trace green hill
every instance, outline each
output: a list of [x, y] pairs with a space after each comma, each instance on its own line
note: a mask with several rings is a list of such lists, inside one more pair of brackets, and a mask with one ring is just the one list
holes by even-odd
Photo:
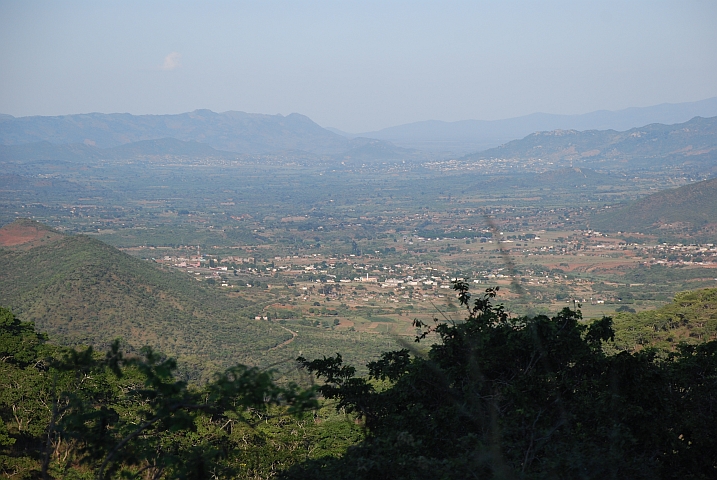
[[297, 321], [285, 325], [252, 319], [266, 305], [281, 300], [282, 289], [255, 292], [252, 301], [203, 286], [184, 273], [172, 270], [161, 270], [153, 263], [137, 259], [89, 236], [66, 236], [32, 220], [18, 220], [0, 229], [0, 306], [10, 308], [22, 321], [34, 321], [39, 330], [50, 334], [53, 341], [68, 345], [87, 344], [103, 350], [116, 338], [122, 338], [130, 351], [149, 345], [161, 352], [176, 357], [185, 371], [195, 378], [237, 363], [260, 366], [276, 365], [285, 375], [294, 367], [291, 361], [301, 354], [319, 356], [328, 352], [342, 351], [348, 360], [360, 365], [376, 358], [397, 339], [387, 334], [361, 335], [357, 332], [306, 326]]
[[697, 236], [713, 235], [717, 230], [717, 179], [711, 179], [681, 187], [659, 192], [629, 204], [604, 210], [592, 218], [590, 224], [594, 229], [606, 231], [649, 232], [659, 232], [666, 235], [675, 234]]
[[672, 303], [658, 309], [633, 314], [627, 313], [617, 313], [614, 318], [614, 323], [616, 335], [615, 342], [618, 348], [628, 350], [639, 349], [649, 346], [655, 347], [667, 351], [674, 351], [677, 344], [682, 342], [695, 344], [717, 339], [717, 288], [701, 290], [685, 292], [676, 295]]
[[[273, 347], [291, 338], [291, 333], [265, 322], [250, 320], [242, 309], [247, 306], [245, 301], [203, 288], [186, 275], [161, 271], [152, 264], [135, 258], [90, 237], [61, 235], [26, 219], [1, 228], [4, 247], [0, 248], [0, 304], [10, 308], [25, 321], [34, 321], [38, 328], [64, 343], [106, 346], [112, 339], [122, 337], [133, 350], [148, 345], [178, 358], [186, 367], [210, 370], [236, 363], [261, 364], [264, 355]], [[31, 240], [18, 243], [22, 237], [33, 237], [29, 230], [37, 232]]]

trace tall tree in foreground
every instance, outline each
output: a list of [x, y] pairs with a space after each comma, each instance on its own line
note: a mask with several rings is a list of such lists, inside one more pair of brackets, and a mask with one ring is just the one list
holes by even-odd
[[653, 351], [607, 355], [602, 346], [614, 338], [610, 317], [585, 325], [579, 312], [565, 309], [553, 317], [544, 316], [512, 318], [492, 303], [498, 290], [492, 289], [473, 299], [465, 282], [454, 283], [459, 300], [467, 310], [467, 320], [457, 324], [439, 323], [432, 327], [419, 323], [424, 330], [417, 342], [433, 331], [439, 338], [426, 357], [411, 354], [410, 348], [386, 353], [378, 361], [368, 364], [369, 377], [357, 378], [353, 367], [343, 365], [341, 355], [310, 361], [300, 358], [298, 362], [326, 382], [320, 389], [324, 397], [338, 401], [338, 407], [360, 414], [365, 421], [368, 437], [342, 458], [313, 460], [286, 472], [285, 478], [393, 478], [397, 479], [476, 478], [486, 479], [667, 478], [715, 478], [717, 471], [715, 432], [717, 428], [717, 342], [685, 347], [661, 360]]

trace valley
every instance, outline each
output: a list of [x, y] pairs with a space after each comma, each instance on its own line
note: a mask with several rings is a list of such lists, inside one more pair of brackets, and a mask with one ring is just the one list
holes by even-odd
[[[711, 159], [713, 119], [695, 119], [683, 125], [646, 127], [627, 132], [571, 132], [565, 135], [532, 135], [487, 152], [456, 159], [391, 156], [399, 150], [374, 149], [368, 158], [308, 153], [237, 154], [182, 140], [147, 140], [105, 149], [42, 144], [3, 148], [2, 203], [2, 267], [6, 271], [0, 301], [66, 343], [105, 345], [120, 336], [135, 351], [148, 343], [178, 358], [191, 378], [239, 362], [262, 366], [280, 365], [289, 372], [292, 358], [342, 351], [353, 364], [364, 365], [385, 350], [412, 343], [416, 333], [414, 321], [458, 321], [464, 317], [451, 286], [454, 280], [466, 280], [477, 290], [499, 285], [499, 300], [511, 315], [553, 314], [564, 308], [580, 308], [586, 319], [655, 309], [669, 302], [679, 292], [717, 286], [717, 250], [713, 233], [717, 185], [712, 179], [712, 162], [675, 162], [677, 150]], [[594, 149], [606, 144], [616, 163], [598, 155], [580, 155], [580, 148]], [[546, 160], [536, 161], [535, 152], [541, 138]], [[664, 158], [651, 168], [636, 157]], [[661, 138], [657, 157], [650, 134]], [[38, 223], [14, 223], [16, 218], [29, 218]], [[64, 257], [51, 250], [61, 244]], [[60, 280], [74, 274], [75, 283]]]
[[[497, 287], [496, 312], [505, 312], [507, 322], [544, 322], [575, 316], [577, 333], [612, 318], [613, 339], [592, 353], [610, 362], [653, 355], [645, 368], [663, 368], [675, 354], [689, 362], [689, 348], [708, 349], [717, 336], [713, 297], [717, 287], [717, 188], [711, 128], [716, 119], [703, 119], [695, 133], [692, 124], [637, 129], [643, 136], [613, 132], [532, 135], [487, 152], [461, 157], [413, 151], [365, 140], [350, 141], [323, 134], [328, 143], [309, 151], [227, 152], [186, 138], [147, 140], [106, 148], [84, 145], [25, 144], [0, 147], [0, 305], [49, 336], [51, 347], [113, 351], [115, 339], [128, 362], [178, 362], [165, 381], [189, 385], [190, 391], [216, 384], [218, 373], [244, 364], [266, 373], [281, 387], [322, 388], [326, 381], [301, 367], [296, 358], [345, 362], [346, 371], [366, 376], [397, 352], [410, 352], [417, 363], [441, 350], [443, 328], [463, 329], [469, 316], [453, 286], [466, 285], [475, 299]], [[233, 467], [242, 472], [248, 449], [262, 452], [254, 464], [267, 477], [308, 457], [326, 463], [332, 454], [351, 459], [349, 445], [364, 445], [363, 427], [325, 396], [310, 428], [300, 419], [291, 430], [282, 418], [271, 419], [248, 444], [237, 434], [232, 437]], [[343, 432], [323, 448], [318, 437], [331, 431]], [[316, 456], [304, 457], [299, 442], [309, 442]], [[275, 458], [264, 445], [290, 449]]]
[[0, 477], [15, 480], [204, 480], [669, 479], [713, 480], [717, 471], [717, 74], [715, 2], [550, 2], [201, 2], [70, 2], [0, 2]]

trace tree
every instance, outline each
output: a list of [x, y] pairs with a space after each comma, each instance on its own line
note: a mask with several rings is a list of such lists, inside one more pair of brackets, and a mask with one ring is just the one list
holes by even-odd
[[47, 390], [46, 372], [48, 365], [43, 356], [49, 349], [45, 346], [46, 336], [36, 332], [32, 323], [19, 321], [11, 311], [0, 307], [0, 473], [22, 479], [37, 472], [38, 461], [42, 452], [42, 437], [46, 429], [50, 414], [47, 406], [50, 402]]
[[47, 339], [46, 335], [35, 332], [34, 324], [30, 322], [22, 322], [16, 318], [10, 310], [0, 307], [0, 362], [13, 364], [21, 367], [25, 367], [34, 362], [38, 354], [38, 350]]
[[72, 371], [86, 383], [81, 388], [59, 394], [65, 410], [64, 416], [58, 421], [57, 434], [77, 442], [80, 461], [91, 467], [98, 479], [111, 475], [135, 475], [148, 470], [153, 478], [233, 478], [241, 469], [241, 458], [232, 454], [231, 429], [240, 424], [251, 424], [256, 412], [265, 412], [273, 405], [287, 406], [281, 413], [291, 415], [317, 406], [312, 390], [300, 390], [294, 383], [281, 387], [273, 382], [272, 373], [240, 365], [228, 369], [201, 388], [193, 387], [173, 377], [177, 362], [159, 355], [149, 348], [142, 349], [142, 357], [125, 358], [119, 349], [119, 342], [115, 343], [104, 359], [96, 360], [90, 347], [81, 353], [73, 350], [56, 366], [60, 371]]
[[[717, 395], [715, 341], [700, 348], [686, 347], [663, 362], [653, 351], [607, 355], [602, 346], [614, 338], [610, 317], [585, 325], [579, 312], [565, 309], [552, 317], [544, 316], [511, 318], [501, 307], [493, 304], [498, 288], [472, 299], [467, 283], [459, 281], [453, 284], [461, 305], [468, 310], [466, 321], [454, 324], [437, 322], [432, 327], [416, 321], [423, 332], [417, 342], [435, 334], [439, 338], [425, 358], [408, 348], [383, 354], [380, 360], [368, 364], [369, 377], [355, 377], [355, 368], [344, 365], [340, 354], [311, 361], [299, 357], [299, 363], [326, 382], [319, 388], [324, 397], [337, 401], [338, 408], [358, 413], [365, 421], [368, 438], [340, 459], [311, 461], [286, 473], [285, 478], [395, 478], [399, 479], [472, 478], [669, 478], [691, 474], [691, 478], [712, 478], [717, 467], [711, 433], [717, 428], [714, 412]], [[696, 412], [685, 414], [686, 407]]]

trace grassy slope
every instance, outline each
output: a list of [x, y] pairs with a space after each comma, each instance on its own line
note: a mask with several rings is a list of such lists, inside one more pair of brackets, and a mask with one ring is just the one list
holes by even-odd
[[66, 343], [82, 343], [103, 346], [114, 338], [121, 337], [134, 349], [148, 344], [166, 353], [176, 356], [186, 364], [203, 364], [210, 362], [214, 367], [238, 362], [259, 363], [270, 348], [290, 338], [289, 333], [266, 323], [250, 320], [239, 313], [246, 303], [203, 288], [185, 276], [161, 271], [150, 264], [129, 256], [102, 242], [84, 236], [62, 237], [48, 244], [26, 249], [0, 249], [0, 304], [10, 307], [25, 321], [34, 321], [40, 329], [50, 333]]

